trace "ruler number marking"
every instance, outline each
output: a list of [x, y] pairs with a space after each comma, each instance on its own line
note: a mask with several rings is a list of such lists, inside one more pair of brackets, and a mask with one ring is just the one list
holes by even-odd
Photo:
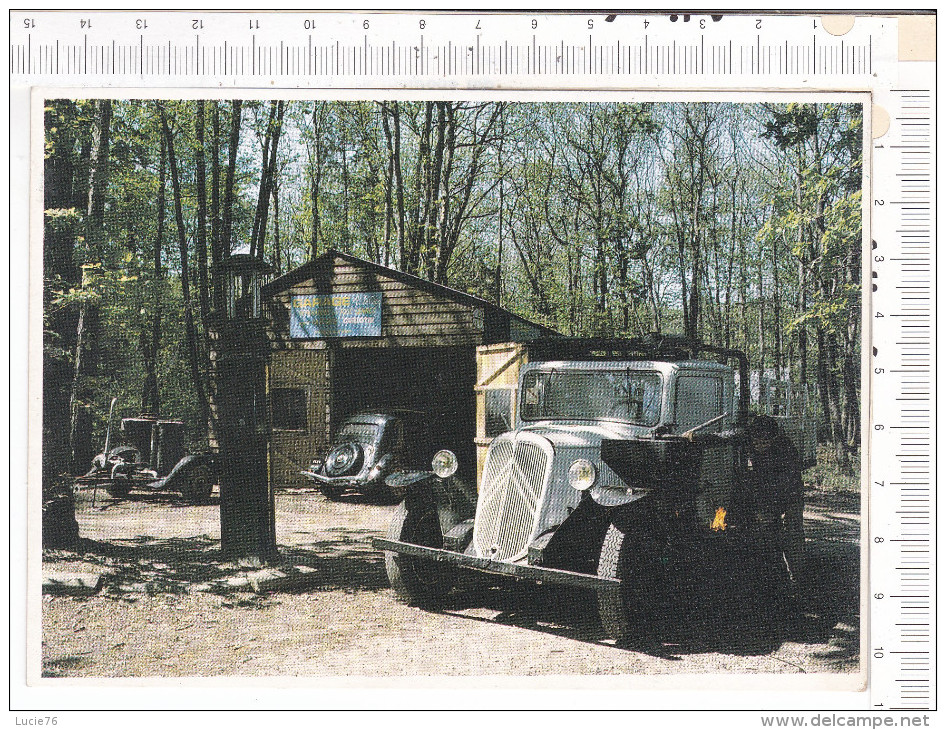
[[36, 28], [35, 19], [31, 18], [25, 18], [23, 21], [23, 27], [27, 29], [31, 29]]
[[136, 19], [135, 24], [136, 29], [141, 30], [147, 29], [148, 27], [147, 19], [143, 18], [138, 18], [140, 19]]

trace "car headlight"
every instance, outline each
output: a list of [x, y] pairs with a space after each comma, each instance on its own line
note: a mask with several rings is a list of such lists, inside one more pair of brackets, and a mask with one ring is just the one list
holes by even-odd
[[586, 490], [593, 486], [597, 478], [597, 470], [595, 466], [591, 461], [582, 458], [573, 462], [568, 471], [568, 480], [570, 485], [577, 490]]
[[439, 451], [433, 456], [431, 464], [433, 472], [440, 478], [446, 478], [451, 476], [457, 471], [458, 465], [458, 459], [452, 451], [444, 449]]

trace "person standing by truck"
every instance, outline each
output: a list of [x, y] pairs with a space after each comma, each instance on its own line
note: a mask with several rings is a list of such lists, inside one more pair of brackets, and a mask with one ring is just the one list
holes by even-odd
[[787, 572], [792, 592], [796, 594], [802, 585], [804, 556], [803, 498], [802, 461], [797, 449], [782, 429], [776, 419], [767, 415], [758, 415], [748, 424], [748, 480], [743, 505], [745, 525], [760, 538], [765, 563]]

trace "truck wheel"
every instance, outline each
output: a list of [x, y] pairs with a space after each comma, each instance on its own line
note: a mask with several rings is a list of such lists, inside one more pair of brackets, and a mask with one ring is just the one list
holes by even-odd
[[209, 499], [212, 492], [214, 480], [213, 471], [208, 463], [203, 460], [193, 464], [182, 477], [181, 492], [187, 502], [196, 505], [205, 504]]
[[598, 604], [600, 620], [605, 631], [618, 645], [625, 644], [630, 640], [647, 634], [651, 618], [647, 610], [657, 583], [657, 575], [653, 541], [648, 535], [623, 531], [612, 524], [607, 532], [602, 545], [597, 573], [599, 577], [617, 579], [623, 581], [620, 586], [598, 588]]
[[[433, 561], [385, 550], [385, 568], [392, 587], [401, 599], [412, 605], [434, 604], [444, 598], [453, 586], [454, 576], [450, 567]], [[396, 509], [387, 535], [389, 539], [428, 547], [443, 548], [443, 539], [437, 509], [432, 503], [409, 511], [403, 501]]]

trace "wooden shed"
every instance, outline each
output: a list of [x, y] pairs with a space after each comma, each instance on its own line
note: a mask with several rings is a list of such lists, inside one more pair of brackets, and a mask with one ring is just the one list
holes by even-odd
[[267, 377], [270, 412], [270, 481], [275, 487], [305, 484], [299, 471], [307, 467], [314, 454], [326, 450], [333, 432], [347, 416], [364, 409], [409, 409], [426, 413], [434, 434], [442, 435], [445, 445], [456, 450], [461, 463], [472, 469], [475, 460], [477, 347], [495, 343], [522, 342], [557, 334], [548, 328], [532, 323], [480, 298], [331, 249], [323, 255], [270, 282], [263, 289], [272, 346]]

